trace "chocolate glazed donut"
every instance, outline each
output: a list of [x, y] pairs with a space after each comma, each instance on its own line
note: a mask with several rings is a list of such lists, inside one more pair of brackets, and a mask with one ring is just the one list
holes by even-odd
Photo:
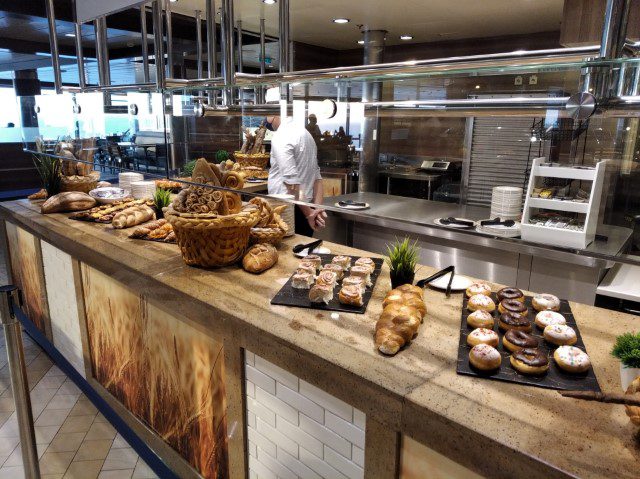
[[505, 338], [511, 343], [516, 346], [520, 348], [527, 349], [536, 349], [539, 345], [539, 341], [534, 337], [521, 330], [508, 330], [505, 334]]
[[543, 367], [549, 365], [549, 360], [546, 354], [538, 349], [530, 348], [526, 348], [512, 354], [513, 358], [523, 363], [528, 366], [537, 368], [538, 367]]
[[517, 288], [513, 287], [505, 287], [497, 292], [497, 297], [499, 302], [500, 302], [506, 299], [511, 300], [517, 300], [521, 302], [524, 300], [524, 295], [522, 291]]
[[527, 318], [516, 313], [506, 312], [501, 314], [499, 318], [499, 324], [500, 328], [506, 331], [511, 330], [518, 330], [527, 332], [531, 331], [532, 327], [530, 322]]
[[502, 313], [510, 313], [517, 314], [525, 317], [528, 313], [528, 307], [520, 301], [515, 299], [505, 299], [499, 302], [499, 311]]

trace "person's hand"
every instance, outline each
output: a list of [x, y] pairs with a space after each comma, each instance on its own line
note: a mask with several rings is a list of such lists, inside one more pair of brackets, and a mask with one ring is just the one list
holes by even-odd
[[314, 231], [324, 228], [326, 225], [325, 220], [327, 216], [325, 211], [321, 209], [314, 209], [306, 218], [309, 225]]

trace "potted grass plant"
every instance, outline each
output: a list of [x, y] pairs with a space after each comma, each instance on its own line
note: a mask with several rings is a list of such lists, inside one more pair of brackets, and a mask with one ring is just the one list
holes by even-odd
[[59, 158], [50, 155], [40, 154], [33, 154], [33, 161], [36, 169], [42, 181], [43, 187], [47, 193], [47, 198], [59, 194], [61, 186], [61, 179], [62, 165]]
[[620, 360], [620, 368], [622, 388], [626, 391], [635, 378], [640, 377], [640, 333], [626, 333], [616, 338], [616, 342], [612, 350], [611, 354]]
[[387, 256], [386, 261], [390, 269], [390, 277], [393, 289], [404, 284], [413, 284], [415, 277], [415, 273], [419, 252], [416, 239], [413, 243], [408, 237], [401, 241], [397, 239], [390, 245], [387, 245]]
[[155, 211], [156, 211], [156, 217], [159, 219], [164, 217], [163, 207], [164, 208], [168, 207], [171, 203], [171, 191], [159, 188], [155, 191], [153, 198]]

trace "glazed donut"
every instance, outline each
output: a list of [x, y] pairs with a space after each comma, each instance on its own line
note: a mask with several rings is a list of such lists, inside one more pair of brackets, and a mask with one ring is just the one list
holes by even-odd
[[537, 349], [539, 345], [539, 340], [523, 331], [511, 329], [507, 331], [503, 337], [502, 343], [505, 348], [506, 349], [512, 352], [516, 352], [525, 349]]
[[560, 346], [565, 345], [574, 345], [577, 341], [577, 336], [575, 330], [569, 326], [565, 325], [558, 324], [546, 326], [543, 333], [544, 339], [550, 343]]
[[531, 375], [537, 375], [545, 373], [549, 367], [549, 360], [546, 354], [539, 349], [529, 348], [525, 348], [512, 354], [510, 360], [512, 367], [522, 374]]
[[499, 302], [498, 309], [500, 313], [508, 313], [506, 312], [517, 314], [526, 317], [528, 314], [528, 310], [527, 306], [523, 304], [520, 300], [514, 299], [505, 299]]
[[488, 296], [490, 296], [492, 291], [489, 285], [485, 283], [472, 283], [466, 290], [466, 294], [468, 298], [478, 294]]
[[499, 337], [497, 333], [491, 329], [481, 328], [477, 328], [470, 333], [467, 337], [467, 344], [473, 347], [479, 344], [486, 344], [496, 348], [499, 342]]
[[536, 295], [532, 300], [532, 304], [534, 308], [538, 311], [550, 310], [554, 311], [558, 311], [560, 308], [560, 302], [559, 298], [553, 295], [544, 293], [544, 294]]
[[487, 371], [493, 370], [499, 368], [502, 362], [502, 358], [498, 350], [495, 348], [486, 344], [478, 344], [471, 349], [469, 353], [469, 360], [471, 365], [478, 370]]
[[517, 300], [523, 303], [525, 298], [523, 293], [520, 289], [513, 287], [507, 287], [503, 288], [497, 292], [497, 297], [499, 302], [506, 299]]
[[507, 312], [500, 315], [499, 320], [499, 326], [502, 330], [506, 331], [513, 330], [517, 330], [526, 332], [530, 332], [532, 330], [532, 326], [529, 320], [525, 317], [517, 314]]
[[557, 365], [566, 372], [575, 373], [581, 373], [585, 372], [590, 368], [591, 364], [589, 356], [584, 352], [578, 348], [573, 346], [564, 345], [559, 347], [558, 347], [554, 353], [554, 359]]
[[494, 324], [494, 320], [492, 315], [488, 312], [483, 310], [478, 310], [468, 315], [467, 320], [467, 326], [474, 328], [493, 328]]
[[535, 323], [539, 328], [544, 330], [547, 326], [557, 324], [566, 325], [566, 319], [559, 313], [554, 311], [548, 310], [537, 312], [535, 319]]
[[469, 297], [467, 304], [467, 308], [471, 311], [484, 310], [482, 311], [493, 312], [495, 309], [495, 304], [493, 300], [488, 296], [481, 294], [477, 294]]

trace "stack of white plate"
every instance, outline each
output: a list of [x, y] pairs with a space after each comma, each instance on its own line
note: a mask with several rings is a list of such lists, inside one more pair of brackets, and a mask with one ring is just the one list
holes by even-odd
[[129, 172], [120, 172], [119, 175], [119, 187], [125, 190], [129, 193], [131, 193], [131, 183], [134, 182], [143, 181], [144, 179], [143, 175], [139, 173]]
[[272, 207], [276, 207], [282, 205], [286, 205], [285, 210], [280, 214], [282, 218], [289, 227], [287, 234], [284, 236], [291, 236], [295, 234], [295, 222], [294, 205], [286, 200], [293, 200], [295, 199], [293, 195], [285, 194], [274, 194], [269, 196], [273, 199], [268, 200]]
[[509, 219], [516, 220], [520, 218], [522, 209], [522, 202], [523, 188], [519, 187], [503, 186], [493, 187], [492, 193], [491, 212], [490, 217], [492, 218], [499, 217], [504, 220]]
[[135, 181], [131, 183], [131, 195], [136, 199], [144, 199], [153, 198], [156, 188], [155, 181]]

